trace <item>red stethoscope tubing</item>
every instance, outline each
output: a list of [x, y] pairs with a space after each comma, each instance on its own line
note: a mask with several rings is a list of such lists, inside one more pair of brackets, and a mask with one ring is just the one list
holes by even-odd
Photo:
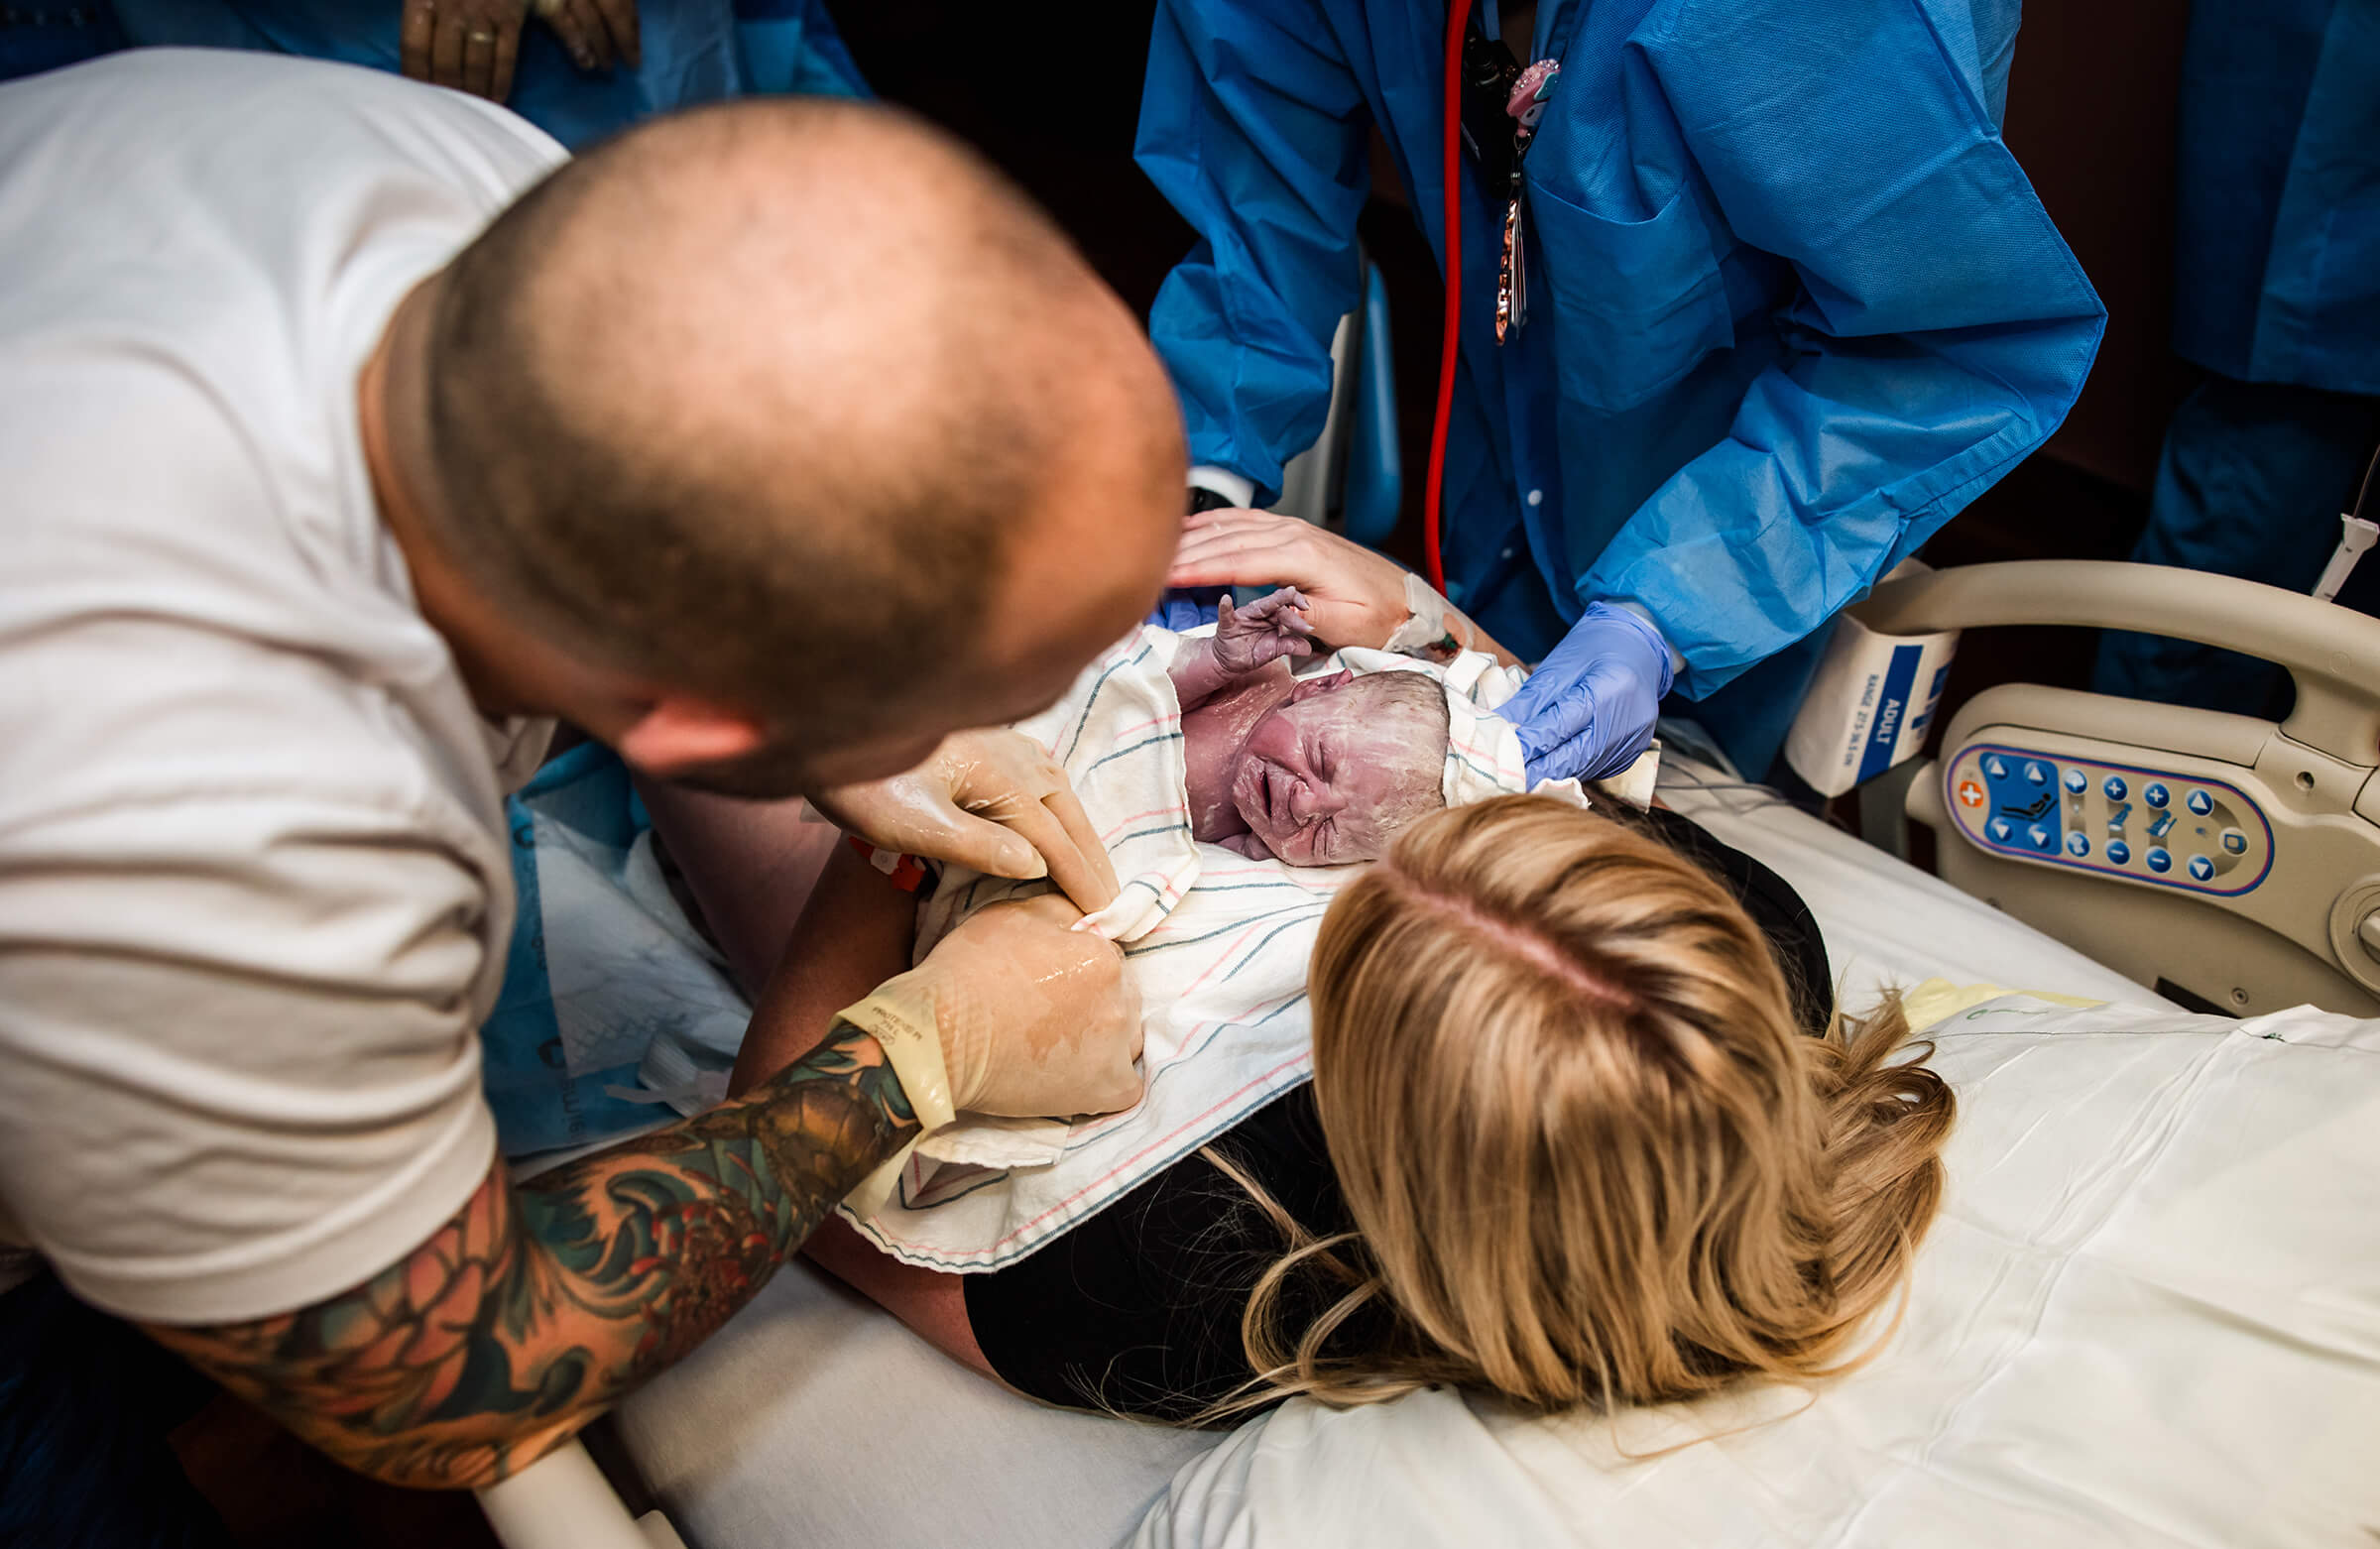
[[1462, 280], [1461, 164], [1461, 100], [1463, 44], [1473, 0], [1451, 0], [1445, 51], [1444, 104], [1445, 118], [1442, 171], [1445, 250], [1444, 267], [1445, 294], [1441, 364], [1425, 489], [1423, 541], [1426, 578], [1435, 590], [1446, 593], [1442, 551], [1442, 529], [1444, 468], [1460, 340]]

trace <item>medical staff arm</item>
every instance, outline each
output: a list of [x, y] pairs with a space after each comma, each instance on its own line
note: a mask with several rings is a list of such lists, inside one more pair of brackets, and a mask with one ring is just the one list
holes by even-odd
[[1185, 415], [1192, 465], [1210, 465], [1248, 478], [1258, 504], [1277, 498], [1284, 462], [1316, 441], [1327, 415], [1332, 377], [1329, 349], [1338, 321], [1360, 298], [1356, 224], [1368, 191], [1368, 107], [1326, 18], [1306, 0], [1164, 0], [1155, 17], [1134, 156], [1143, 171], [1198, 233], [1197, 245], [1166, 281], [1151, 311], [1150, 334], [1171, 374]]
[[2105, 313], [2000, 136], [1972, 75], [1919, 5], [1863, 12], [1860, 27], [1831, 26], [1799, 0], [1719, 6], [1704, 2], [1674, 7], [1667, 28], [1640, 40], [1678, 125], [1728, 225], [1743, 242], [1792, 263], [1800, 294], [1769, 318], [1785, 349], [1748, 387], [1727, 436], [1690, 462], [1639, 507], [1579, 583], [1580, 598], [1639, 606], [1682, 658], [1679, 685], [1699, 698], [1825, 623], [2052, 433], [2073, 405], [2094, 356]]

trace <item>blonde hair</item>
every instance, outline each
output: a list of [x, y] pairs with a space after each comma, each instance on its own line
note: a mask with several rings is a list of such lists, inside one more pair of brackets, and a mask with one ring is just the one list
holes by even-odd
[[[1258, 1280], [1241, 1327], [1254, 1381], [1202, 1417], [1212, 1419], [1294, 1393], [1349, 1406], [1443, 1383], [1486, 1389], [1533, 1411], [1691, 1399], [1747, 1375], [1804, 1382], [1851, 1369], [1873, 1352], [1848, 1349], [1863, 1320], [1902, 1287], [1944, 1186], [1939, 1151], [1954, 1119], [1950, 1088], [1915, 1059], [1894, 1060], [1909, 1031], [1895, 1000], [1817, 1038], [1797, 1030], [1784, 975], [1759, 929], [1722, 883], [1658, 840], [1543, 797], [1509, 796], [1429, 816], [1402, 835], [1381, 864], [1343, 891], [1324, 921], [1312, 968], [1316, 1106], [1356, 1231], [1317, 1242], [1256, 1188], [1250, 1191], [1293, 1245]], [[1345, 1292], [1304, 1330], [1283, 1329], [1282, 1287], [1301, 1265], [1337, 1280]], [[1362, 1313], [1361, 1327], [1393, 1326], [1361, 1350], [1332, 1339]]]

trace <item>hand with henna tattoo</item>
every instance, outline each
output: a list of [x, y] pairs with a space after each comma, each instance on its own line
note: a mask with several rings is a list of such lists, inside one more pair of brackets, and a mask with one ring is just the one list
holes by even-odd
[[409, 1256], [343, 1294], [293, 1312], [229, 1326], [148, 1326], [149, 1333], [341, 1462], [386, 1481], [424, 1488], [480, 1487], [517, 1472], [698, 1344], [755, 1294], [838, 1200], [916, 1132], [916, 1119], [874, 1038], [841, 1023], [816, 1048], [737, 1102], [514, 1185], [499, 1164], [459, 1213]]

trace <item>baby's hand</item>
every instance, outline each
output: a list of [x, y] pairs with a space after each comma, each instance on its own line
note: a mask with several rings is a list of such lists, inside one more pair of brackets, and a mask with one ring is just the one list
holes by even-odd
[[1213, 640], [1216, 665], [1231, 676], [1246, 675], [1281, 657], [1310, 655], [1314, 651], [1313, 626], [1304, 618], [1308, 603], [1295, 587], [1278, 589], [1244, 609], [1236, 609], [1228, 592], [1219, 603], [1217, 628]]

